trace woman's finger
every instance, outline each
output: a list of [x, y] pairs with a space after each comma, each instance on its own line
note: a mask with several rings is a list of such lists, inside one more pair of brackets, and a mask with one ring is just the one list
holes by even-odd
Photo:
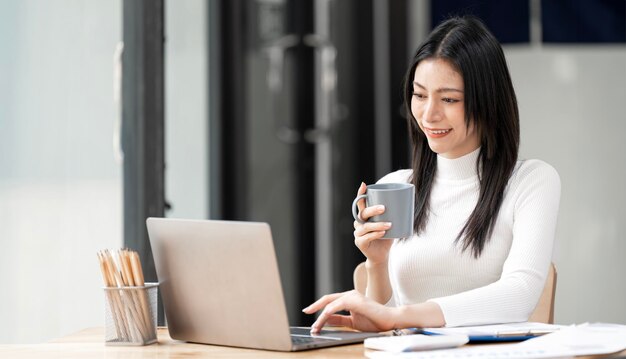
[[327, 304], [316, 320], [311, 327], [311, 333], [319, 333], [331, 316], [335, 315], [335, 313], [339, 311], [344, 310], [344, 301], [343, 299], [345, 296], [338, 298], [332, 302]]
[[365, 193], [366, 191], [367, 186], [366, 185], [364, 182], [361, 182], [357, 191], [357, 196]]
[[[366, 192], [367, 187], [363, 181], [362, 181], [357, 192], [357, 196], [367, 193]], [[365, 199], [362, 199], [357, 202], [359, 212], [360, 214], [365, 207]], [[364, 220], [365, 220], [362, 216], [361, 218]]]
[[322, 309], [332, 302], [349, 292], [349, 291], [346, 292], [336, 293], [324, 295], [319, 299], [307, 307], [302, 310], [304, 313], [311, 314], [316, 312]]
[[386, 231], [391, 228], [392, 224], [391, 222], [368, 222], [361, 225], [355, 229], [354, 234], [355, 238], [363, 236], [370, 232], [381, 231]]
[[376, 206], [372, 206], [364, 208], [359, 210], [359, 216], [363, 221], [367, 221], [369, 218], [374, 216], [379, 215], [385, 212], [385, 208], [384, 205], [374, 205]]

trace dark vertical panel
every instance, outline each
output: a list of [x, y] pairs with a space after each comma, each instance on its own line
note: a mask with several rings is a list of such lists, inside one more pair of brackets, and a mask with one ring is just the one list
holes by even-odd
[[391, 167], [392, 171], [400, 169], [410, 168], [410, 147], [408, 135], [408, 130], [403, 103], [403, 83], [408, 64], [407, 36], [408, 29], [407, 22], [408, 6], [406, 0], [389, 0], [390, 32], [390, 62], [390, 99], [391, 109], [390, 118], [392, 122], [391, 133], [391, 144], [392, 160]]
[[626, 0], [551, 0], [541, 2], [542, 26], [543, 41], [553, 43], [621, 43], [626, 42]]
[[[353, 129], [357, 148], [355, 155], [357, 179], [369, 184], [377, 180], [375, 173], [375, 163], [373, 163], [375, 146], [370, 146], [375, 143], [374, 128], [374, 104], [372, 87], [373, 69], [374, 64], [373, 59], [373, 16], [372, 11], [373, 7], [370, 1], [357, 1], [353, 1], [352, 32], [352, 39], [355, 43], [354, 55], [351, 60], [349, 71], [352, 79], [349, 90], [353, 92], [352, 102], [349, 104]], [[360, 181], [355, 181], [350, 197], [354, 199]], [[350, 212], [350, 205], [344, 209]]]
[[[124, 245], [138, 251], [142, 262], [146, 281], [157, 281], [154, 263], [145, 225], [146, 218], [152, 216], [163, 217], [165, 208], [164, 187], [164, 26], [163, 0], [125, 0], [123, 6], [123, 37], [124, 41], [122, 97], [123, 125], [122, 144], [124, 152]], [[159, 315], [161, 324], [164, 317], [160, 306]]]
[[207, 37], [208, 41], [208, 76], [207, 80], [208, 86], [208, 99], [207, 99], [209, 115], [208, 116], [207, 137], [209, 140], [208, 146], [209, 156], [207, 156], [209, 162], [207, 167], [209, 172], [207, 176], [209, 179], [209, 187], [207, 204], [209, 204], [208, 212], [210, 218], [218, 219], [223, 218], [222, 205], [223, 198], [222, 193], [222, 163], [223, 159], [222, 150], [222, 123], [221, 119], [222, 107], [221, 75], [222, 63], [221, 65], [222, 54], [221, 50], [222, 46], [222, 7], [220, 1], [209, 1], [207, 8], [208, 13], [207, 17], [208, 21], [207, 27], [208, 31]]
[[[296, 222], [295, 253], [297, 257], [296, 268], [299, 286], [297, 303], [303, 308], [315, 300], [315, 166], [315, 149], [314, 144], [304, 140], [295, 143], [296, 159], [297, 185], [295, 195], [297, 199], [298, 207], [297, 214], [294, 219]], [[315, 127], [315, 54], [314, 49], [302, 42], [293, 49], [292, 56], [293, 61], [292, 72], [286, 76], [292, 81], [291, 88], [295, 89], [294, 117], [296, 129], [302, 134], [307, 130]], [[313, 4], [312, 0], [287, 1], [287, 20], [286, 24], [287, 32], [303, 36], [314, 32]], [[312, 324], [313, 317], [299, 312], [299, 318], [294, 318], [298, 324]]]
[[[335, 255], [334, 259], [336, 291], [353, 288], [352, 273], [357, 264], [365, 259], [353, 242], [353, 220], [350, 207], [361, 181], [370, 184], [378, 180], [376, 173], [375, 153], [382, 144], [375, 142], [375, 92], [373, 87], [374, 63], [373, 5], [371, 1], [354, 0], [337, 2], [333, 8], [332, 39], [338, 50], [337, 64], [338, 76], [338, 100], [341, 109], [334, 130], [333, 138], [334, 158], [333, 181], [334, 209], [333, 238]], [[402, 82], [406, 67], [407, 6], [405, 0], [387, 0], [389, 32], [389, 93], [379, 95], [391, 98], [388, 118], [391, 122], [391, 141], [385, 145], [391, 145], [391, 169], [395, 170], [409, 166], [409, 154], [406, 121], [402, 114]]]
[[449, 0], [445, 1], [431, 1], [431, 23], [433, 28], [452, 15], [474, 15], [482, 19], [493, 34], [502, 43], [527, 43], [530, 39], [530, 28], [529, 21], [530, 9], [529, 0], [510, 0], [506, 1], [494, 0]]
[[352, 218], [350, 207], [361, 181], [372, 184], [376, 179], [375, 171], [374, 100], [373, 80], [374, 76], [373, 18], [371, 1], [363, 0], [342, 0], [334, 3], [331, 12], [331, 40], [337, 48], [337, 66], [338, 82], [337, 95], [338, 107], [332, 136], [333, 146], [333, 189], [333, 217], [334, 285], [336, 290], [347, 290], [353, 288], [352, 273], [356, 265], [365, 259], [354, 244]]
[[227, 0], [220, 2], [221, 23], [219, 63], [220, 71], [218, 80], [220, 91], [220, 115], [219, 122], [221, 169], [220, 174], [212, 174], [220, 176], [221, 219], [242, 220], [247, 219], [246, 205], [247, 201], [247, 167], [246, 144], [245, 93], [246, 80], [245, 61], [245, 35], [246, 23], [245, 0]]

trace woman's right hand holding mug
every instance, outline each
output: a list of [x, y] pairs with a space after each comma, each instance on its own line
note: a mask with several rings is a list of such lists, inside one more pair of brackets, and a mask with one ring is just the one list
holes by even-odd
[[[357, 203], [358, 209], [358, 216], [364, 223], [357, 220], [354, 221], [354, 240], [356, 245], [359, 249], [367, 258], [369, 265], [377, 265], [384, 264], [386, 265], [390, 248], [393, 242], [392, 240], [380, 240], [391, 227], [393, 223], [387, 222], [368, 222], [369, 218], [384, 213], [385, 209], [383, 205], [377, 205], [369, 207], [365, 207], [365, 199], [361, 198]], [[365, 194], [367, 186], [362, 182], [357, 193], [357, 197]]]

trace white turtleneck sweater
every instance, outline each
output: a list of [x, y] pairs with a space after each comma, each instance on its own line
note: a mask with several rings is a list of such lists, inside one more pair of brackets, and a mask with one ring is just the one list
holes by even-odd
[[[526, 321], [534, 309], [542, 292], [551, 260], [560, 196], [560, 179], [554, 168], [542, 161], [534, 160], [519, 161], [509, 181], [494, 229], [479, 258], [474, 258], [470, 249], [463, 252], [459, 244], [453, 243], [477, 203], [479, 191], [479, 182], [476, 170], [476, 163], [480, 149], [457, 159], [448, 159], [438, 156], [436, 173], [430, 199], [430, 213], [425, 230], [420, 234], [403, 241], [395, 240], [389, 253], [389, 274], [393, 295], [388, 305], [398, 306], [431, 301], [439, 305], [445, 318], [446, 327]], [[382, 178], [378, 183], [399, 182], [408, 182], [413, 170], [401, 170], [389, 174]]]

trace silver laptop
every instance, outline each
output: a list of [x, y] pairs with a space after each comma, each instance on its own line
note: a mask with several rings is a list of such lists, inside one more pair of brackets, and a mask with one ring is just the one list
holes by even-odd
[[147, 226], [170, 335], [174, 339], [190, 342], [283, 351], [293, 351], [362, 342], [365, 338], [380, 335], [375, 333], [324, 330], [318, 335], [312, 336], [306, 327], [289, 327], [270, 228], [267, 223], [224, 221], [147, 218]]

